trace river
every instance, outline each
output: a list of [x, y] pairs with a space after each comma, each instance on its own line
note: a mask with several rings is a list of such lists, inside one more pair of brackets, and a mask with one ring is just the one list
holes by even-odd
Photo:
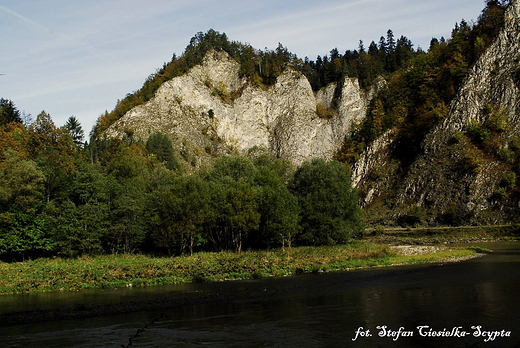
[[[289, 277], [242, 281], [92, 291], [0, 296], [0, 313], [38, 309], [51, 312], [63, 308], [82, 308], [94, 305], [100, 308], [114, 303], [139, 304], [137, 311], [71, 319], [10, 326], [0, 328], [0, 347], [126, 347], [131, 343], [131, 347], [444, 347], [520, 347], [520, 243], [512, 242], [477, 243], [492, 250], [491, 254], [458, 263], [405, 266], [323, 274], [311, 274]], [[150, 308], [141, 306], [149, 302]]]

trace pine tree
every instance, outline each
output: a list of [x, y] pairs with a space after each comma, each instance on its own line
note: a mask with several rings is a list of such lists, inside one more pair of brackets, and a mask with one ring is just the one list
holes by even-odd
[[79, 121], [78, 120], [75, 116], [70, 116], [67, 121], [64, 127], [66, 131], [70, 134], [72, 140], [77, 147], [81, 147], [83, 143], [84, 139], [84, 132]]
[[9, 100], [1, 98], [0, 101], [0, 125], [4, 125], [9, 123], [11, 122], [15, 122], [22, 123], [22, 119], [20, 111], [19, 111], [11, 100]]

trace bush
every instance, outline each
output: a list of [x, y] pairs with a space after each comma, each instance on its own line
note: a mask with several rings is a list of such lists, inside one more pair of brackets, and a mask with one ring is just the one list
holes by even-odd
[[325, 107], [323, 104], [319, 103], [316, 106], [316, 113], [319, 118], [329, 120], [327, 119], [331, 119], [334, 115], [335, 114], [333, 109]]
[[327, 162], [321, 159], [316, 159], [306, 162], [297, 170], [289, 187], [297, 197], [301, 210], [303, 232], [299, 239], [300, 243], [311, 245], [330, 245], [344, 243], [354, 236], [362, 232], [363, 228], [361, 218], [360, 209], [357, 204], [357, 193], [352, 186], [349, 174], [345, 166], [338, 162]]
[[491, 139], [491, 134], [489, 130], [478, 121], [476, 120], [472, 120], [468, 128], [468, 134], [472, 140], [475, 144], [482, 144], [482, 143]]

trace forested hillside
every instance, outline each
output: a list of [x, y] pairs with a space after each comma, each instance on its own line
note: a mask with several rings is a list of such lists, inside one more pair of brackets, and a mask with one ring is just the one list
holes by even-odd
[[518, 118], [520, 107], [520, 98], [518, 78], [520, 55], [519, 41], [520, 5], [518, 1], [505, 2], [489, 1], [477, 23], [462, 22], [456, 25], [449, 40], [433, 40], [428, 53], [412, 59], [408, 69], [394, 73], [389, 80], [388, 87], [373, 100], [365, 121], [345, 141], [337, 158], [354, 165], [354, 181], [373, 224], [390, 225], [430, 225], [506, 224], [518, 222], [520, 158]]
[[[86, 143], [79, 120], [72, 116], [63, 127], [57, 127], [49, 114], [43, 111], [31, 122], [27, 122], [11, 100], [0, 99], [0, 259], [8, 261], [47, 256], [75, 257], [86, 254], [123, 253], [185, 254], [203, 250], [236, 250], [284, 247], [294, 245], [323, 245], [343, 243], [363, 231], [362, 213], [357, 203], [357, 191], [351, 187], [350, 168], [370, 143], [389, 129], [394, 129], [399, 139], [395, 154], [405, 166], [420, 154], [422, 141], [431, 129], [446, 117], [449, 107], [470, 67], [494, 40], [504, 22], [504, 12], [509, 2], [489, 0], [477, 23], [460, 22], [453, 30], [451, 38], [432, 39], [428, 52], [413, 48], [413, 43], [404, 36], [396, 39], [392, 30], [366, 47], [361, 41], [357, 50], [349, 50], [342, 54], [336, 49], [314, 60], [298, 58], [280, 44], [275, 51], [256, 50], [250, 45], [229, 41], [226, 35], [213, 30], [195, 35], [180, 58], [176, 56], [146, 80], [142, 88], [119, 101], [114, 110], [101, 116]], [[377, 78], [384, 78], [388, 84], [372, 101], [365, 120], [347, 136], [334, 161], [315, 160], [306, 162], [297, 168], [259, 148], [251, 149], [246, 156], [231, 155], [216, 158], [214, 164], [193, 174], [187, 174], [182, 164], [191, 154], [175, 151], [167, 137], [160, 133], [152, 134], [146, 142], [133, 139], [131, 132], [123, 139], [107, 138], [103, 132], [131, 109], [148, 101], [165, 81], [183, 74], [200, 63], [209, 50], [224, 50], [240, 64], [240, 73], [256, 86], [268, 87], [287, 67], [303, 73], [316, 92], [333, 82], [340, 86], [346, 77], [358, 78], [362, 88], [369, 88]], [[471, 135], [476, 147], [490, 156], [503, 156], [493, 150], [493, 136], [501, 130], [497, 125], [486, 130], [476, 123]], [[512, 173], [504, 187], [504, 196], [519, 188], [515, 178], [520, 172], [518, 143], [507, 154]]]
[[[417, 155], [425, 135], [436, 125], [447, 117], [450, 103], [456, 95], [461, 84], [471, 67], [485, 50], [493, 42], [504, 23], [504, 12], [509, 2], [503, 1], [487, 1], [487, 5], [476, 23], [469, 23], [463, 20], [453, 28], [451, 38], [432, 38], [428, 52], [418, 52], [414, 54], [406, 50], [399, 54], [399, 44], [390, 44], [391, 38], [379, 44], [379, 51], [373, 42], [367, 56], [375, 60], [375, 71], [386, 76], [388, 81], [387, 88], [381, 91], [377, 97], [373, 99], [368, 111], [366, 120], [346, 138], [342, 148], [337, 155], [338, 160], [353, 164], [368, 144], [388, 130], [395, 127], [402, 148], [396, 150], [396, 154], [406, 162], [411, 162]], [[394, 62], [400, 62], [402, 69], [389, 68], [396, 66]], [[387, 74], [393, 70], [394, 74]], [[387, 69], [383, 69], [386, 63]]]

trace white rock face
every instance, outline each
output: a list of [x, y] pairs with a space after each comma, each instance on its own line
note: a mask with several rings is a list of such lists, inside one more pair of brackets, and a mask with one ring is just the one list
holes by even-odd
[[[395, 133], [396, 131], [390, 130], [376, 139], [359, 158], [355, 165], [352, 172], [352, 184], [357, 187], [361, 184], [363, 180], [370, 176], [370, 172], [379, 167], [384, 167], [390, 161], [389, 157], [391, 153], [391, 148], [393, 144]], [[365, 197], [365, 203], [367, 204], [371, 202], [371, 197]]]
[[[444, 122], [433, 129], [426, 137], [422, 145], [423, 153], [407, 168], [390, 156], [395, 142], [390, 131], [383, 135], [368, 148], [353, 168], [353, 183], [364, 191], [363, 204], [371, 204], [379, 197], [383, 197], [392, 204], [390, 215], [395, 215], [389, 219], [406, 214], [410, 207], [420, 207], [426, 212], [444, 213], [449, 212], [464, 216], [475, 216], [487, 209], [494, 209], [496, 218], [492, 223], [511, 221], [511, 216], [518, 215], [519, 202], [500, 203], [493, 197], [508, 169], [500, 161], [483, 158], [476, 168], [472, 167], [470, 149], [475, 147], [468, 138], [463, 137], [472, 121], [477, 121], [483, 124], [491, 117], [490, 108], [505, 115], [507, 120], [501, 134], [501, 139], [506, 147], [508, 142], [520, 136], [520, 0], [513, 0], [507, 10], [505, 16], [505, 26], [495, 41], [480, 57], [467, 76], [450, 107], [450, 113]], [[386, 173], [384, 177], [377, 177], [378, 172]]]
[[490, 116], [483, 111], [488, 106], [500, 108], [507, 114], [509, 124], [515, 126], [509, 127], [508, 131], [519, 130], [517, 126], [520, 122], [520, 1], [513, 0], [505, 13], [505, 26], [495, 41], [482, 55], [472, 69], [452, 106], [451, 115], [440, 130], [465, 130], [473, 119], [482, 123]]
[[[365, 93], [360, 87], [356, 79], [347, 78], [339, 88], [334, 83], [315, 94], [305, 76], [289, 69], [278, 78], [276, 84], [266, 89], [254, 86], [239, 75], [240, 65], [224, 52], [209, 52], [202, 65], [194, 67], [186, 74], [168, 81], [161, 86], [150, 101], [131, 110], [107, 130], [107, 136], [121, 137], [130, 131], [134, 137], [144, 140], [153, 133], [159, 131], [169, 136], [175, 147], [180, 150], [189, 145], [199, 155], [209, 152], [222, 153], [233, 149], [244, 151], [255, 146], [268, 148], [271, 152], [296, 164], [315, 157], [330, 159], [338, 148], [354, 122], [359, 122], [365, 117], [367, 105], [374, 92]], [[334, 116], [326, 119], [318, 117], [317, 108], [318, 103], [329, 110], [334, 109]]]

